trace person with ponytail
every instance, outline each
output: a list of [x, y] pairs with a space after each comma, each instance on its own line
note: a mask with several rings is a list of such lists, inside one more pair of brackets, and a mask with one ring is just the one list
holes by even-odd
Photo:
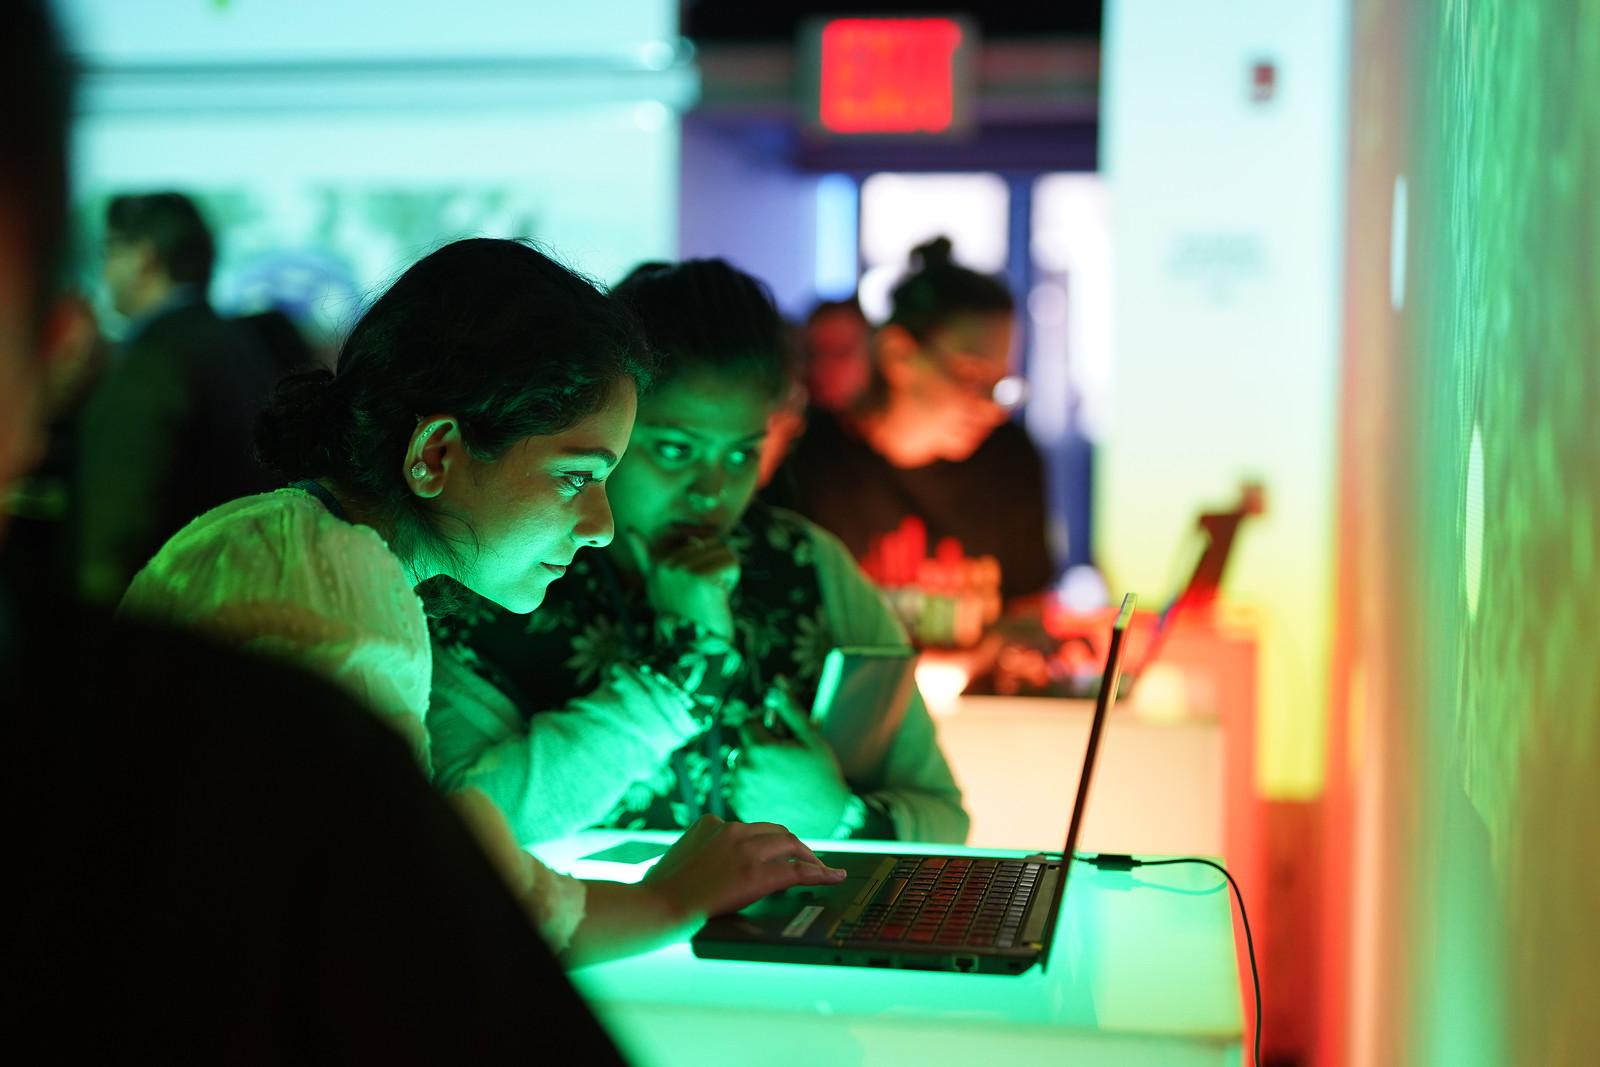
[[[873, 382], [855, 406], [834, 416], [819, 411], [768, 489], [767, 499], [800, 512], [840, 538], [878, 584], [887, 588], [922, 644], [973, 644], [1002, 605], [1043, 592], [1052, 580], [1041, 458], [1025, 431], [1007, 418], [1026, 392], [1011, 370], [1016, 304], [1002, 281], [955, 264], [950, 240], [940, 236], [912, 251], [912, 271], [892, 290], [891, 315], [873, 336]], [[930, 598], [950, 598], [950, 611], [924, 611]], [[927, 629], [929, 619], [944, 620], [935, 633]]]
[[[431, 771], [425, 723], [432, 669], [425, 608], [448, 610], [430, 591], [445, 578], [516, 614], [532, 613], [582, 549], [607, 545], [614, 531], [604, 483], [627, 447], [641, 387], [649, 382], [649, 365], [632, 319], [585, 280], [521, 241], [472, 239], [447, 244], [414, 264], [364, 314], [341, 349], [336, 372], [314, 370], [286, 378], [259, 422], [259, 456], [289, 487], [223, 504], [176, 533], [135, 578], [121, 604], [122, 615], [202, 631], [229, 646], [285, 660], [337, 682], [398, 731], [424, 771]], [[554, 948], [571, 960], [597, 959], [647, 947], [688, 931], [708, 914], [728, 911], [788, 885], [837, 880], [786, 829], [770, 824], [697, 823], [640, 886], [580, 882], [552, 873], [519, 851], [500, 814], [482, 793], [465, 789], [453, 799]]]

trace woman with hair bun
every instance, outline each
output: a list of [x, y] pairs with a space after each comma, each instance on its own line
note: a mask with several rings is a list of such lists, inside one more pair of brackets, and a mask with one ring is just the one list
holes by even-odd
[[[922, 644], [971, 645], [1006, 602], [1043, 592], [1054, 576], [1048, 549], [1041, 458], [1025, 431], [1007, 418], [1025, 394], [1011, 370], [1016, 303], [1002, 281], [955, 264], [950, 241], [940, 236], [912, 251], [912, 271], [893, 289], [891, 316], [875, 333], [873, 379], [865, 396], [851, 409], [834, 416], [818, 412], [768, 490], [770, 501], [793, 508], [839, 537], [872, 578], [889, 591]], [[948, 610], [926, 611], [930, 598], [949, 598]], [[915, 625], [943, 619], [936, 632]]]
[[[432, 667], [424, 605], [416, 590], [445, 577], [520, 615], [535, 610], [581, 549], [607, 545], [614, 531], [604, 483], [626, 449], [648, 367], [634, 321], [583, 278], [520, 241], [473, 239], [447, 244], [413, 265], [366, 312], [342, 348], [336, 373], [318, 370], [285, 378], [259, 425], [260, 457], [291, 487], [226, 503], [195, 520], [173, 537], [135, 578], [120, 607], [128, 615], [202, 631], [226, 644], [292, 662], [341, 684], [397, 730], [430, 772], [425, 723]], [[789, 832], [773, 824], [731, 825], [712, 819], [694, 826], [640, 886], [580, 882], [553, 873], [519, 851], [501, 816], [481, 792], [456, 793], [457, 805], [556, 951], [583, 961], [638, 950], [691, 929], [707, 915], [729, 911], [787, 885], [837, 880]]]

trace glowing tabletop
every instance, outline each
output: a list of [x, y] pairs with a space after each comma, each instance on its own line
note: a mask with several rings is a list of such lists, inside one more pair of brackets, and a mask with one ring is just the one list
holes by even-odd
[[[1230, 1065], [1240, 1063], [1241, 1025], [1229, 891], [1220, 874], [1189, 863], [1112, 873], [1078, 861], [1073, 865], [1048, 970], [1005, 976], [702, 960], [684, 943], [641, 956], [578, 970], [572, 977], [633, 1063], [655, 1067], [730, 1063], [817, 1065], [985, 1062], [1002, 1053], [1008, 1064]], [[624, 841], [670, 841], [673, 835], [594, 830], [532, 850], [554, 868], [585, 877], [635, 882], [649, 866], [581, 859]], [[820, 851], [953, 852], [978, 856], [1019, 856], [1019, 852], [853, 841], [813, 844]]]

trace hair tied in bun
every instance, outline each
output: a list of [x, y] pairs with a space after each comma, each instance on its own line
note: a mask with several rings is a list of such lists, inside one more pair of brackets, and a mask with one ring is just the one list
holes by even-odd
[[938, 236], [914, 248], [911, 254], [912, 268], [919, 271], [942, 268], [951, 265], [953, 261], [953, 245], [948, 237]]

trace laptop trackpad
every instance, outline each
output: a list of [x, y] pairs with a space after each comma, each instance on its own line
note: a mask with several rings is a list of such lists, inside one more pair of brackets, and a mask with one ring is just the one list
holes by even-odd
[[[824, 862], [845, 867], [849, 873], [843, 881], [832, 885], [796, 886], [763, 898], [748, 906], [739, 913], [744, 918], [766, 928], [791, 929], [796, 919], [802, 916], [817, 918], [830, 911], [837, 915], [866, 903], [882, 884], [894, 866], [893, 859], [880, 856], [866, 856], [838, 853], [823, 858]], [[787, 936], [798, 936], [802, 932], [791, 932]]]

